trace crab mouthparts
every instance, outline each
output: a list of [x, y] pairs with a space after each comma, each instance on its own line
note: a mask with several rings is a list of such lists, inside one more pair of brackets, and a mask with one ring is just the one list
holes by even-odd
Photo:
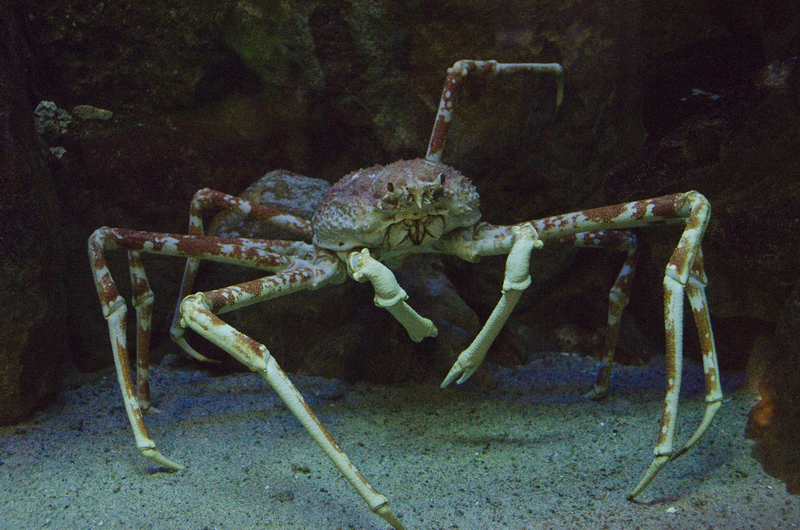
[[384, 242], [386, 247], [391, 248], [397, 248], [406, 247], [411, 245], [418, 246], [425, 244], [429, 244], [437, 240], [443, 235], [444, 227], [444, 221], [440, 215], [428, 215], [414, 219], [402, 219], [389, 226]]

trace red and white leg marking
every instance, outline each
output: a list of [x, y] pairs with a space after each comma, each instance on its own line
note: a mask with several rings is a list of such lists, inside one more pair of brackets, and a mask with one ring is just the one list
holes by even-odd
[[314, 414], [299, 392], [264, 346], [222, 321], [216, 314], [229, 311], [302, 289], [315, 288], [331, 281], [341, 281], [343, 274], [338, 259], [333, 258], [329, 261], [276, 274], [265, 278], [230, 287], [186, 297], [181, 304], [182, 325], [187, 326], [226, 351], [253, 371], [262, 375], [337, 468], [369, 506], [372, 511], [380, 516], [394, 528], [400, 530], [403, 526], [389, 507], [387, 499], [373, 488]]
[[[602, 365], [593, 389], [583, 397], [595, 400], [601, 399], [607, 395], [612, 373], [614, 356], [618, 339], [622, 314], [629, 301], [631, 285], [635, 271], [638, 254], [638, 246], [636, 237], [633, 233], [626, 231], [604, 231], [600, 232], [580, 233], [560, 239], [565, 243], [583, 247], [598, 248], [610, 248], [628, 253], [625, 261], [609, 293], [609, 305], [605, 340], [601, 352]], [[569, 240], [574, 237], [574, 242]]]
[[155, 296], [149, 285], [141, 259], [140, 253], [136, 251], [129, 251], [128, 256], [131, 281], [133, 294], [132, 304], [136, 311], [137, 333], [137, 370], [136, 393], [140, 407], [144, 410], [149, 410], [151, 399], [149, 385], [149, 359], [153, 301]]
[[717, 357], [705, 291], [707, 280], [702, 263], [702, 251], [698, 251], [686, 288], [686, 292], [692, 308], [700, 342], [704, 368], [707, 406], [702, 422], [690, 439], [685, 444], [683, 448], [675, 453], [672, 460], [683, 454], [699, 440], [708, 428], [716, 413], [722, 405], [723, 396], [719, 372]]
[[[667, 344], [667, 389], [654, 460], [630, 495], [629, 500], [641, 493], [670, 459], [677, 457], [697, 442], [707, 429], [721, 405], [722, 395], [717, 366], [716, 354], [704, 290], [706, 281], [702, 266], [701, 240], [709, 219], [710, 209], [708, 201], [698, 192], [683, 193], [556, 216], [511, 226], [497, 226], [479, 222], [472, 230], [464, 230], [454, 237], [442, 241], [442, 251], [473, 261], [483, 255], [495, 255], [511, 252], [514, 244], [513, 228], [531, 224], [538, 233], [539, 239], [545, 241], [583, 233], [592, 233], [645, 226], [678, 220], [685, 220], [685, 229], [665, 271], [664, 285], [665, 299], [665, 324]], [[695, 433], [678, 453], [673, 453], [673, 443], [678, 405], [683, 354], [683, 302], [684, 290], [690, 299], [702, 344], [708, 403], [704, 417]], [[624, 306], [630, 275], [624, 267], [615, 285], [620, 296], [619, 300], [614, 301], [616, 294], [612, 288], [609, 322], [615, 324]], [[601, 371], [599, 385], [605, 376]]]
[[[253, 203], [240, 198], [209, 189], [202, 189], [195, 194], [190, 204], [189, 235], [204, 236], [204, 217], [223, 211], [237, 212], [249, 219], [256, 220], [292, 231], [299, 237], [310, 241], [313, 235], [313, 229], [310, 221], [288, 214], [267, 206]], [[180, 316], [179, 305], [176, 305], [170, 330], [171, 339], [191, 356], [202, 361], [210, 361], [188, 344], [184, 337], [184, 329], [180, 324]], [[198, 270], [201, 258], [191, 256], [187, 261], [179, 293], [178, 302], [190, 293]], [[286, 248], [281, 245], [276, 245], [267, 249], [278, 253], [291, 254], [291, 248]]]
[[[142, 320], [139, 325], [140, 368], [146, 369], [146, 350], [149, 340], [149, 318], [152, 296], [140, 259], [140, 251], [215, 260], [271, 270], [284, 270], [271, 276], [219, 290], [188, 296], [181, 304], [182, 322], [231, 354], [250, 368], [263, 376], [344, 476], [377, 514], [398, 530], [404, 528], [389, 507], [387, 500], [368, 483], [316, 417], [265, 347], [220, 320], [215, 313], [222, 313], [303, 289], [315, 289], [327, 283], [342, 282], [346, 277], [344, 267], [337, 257], [326, 252], [316, 253], [311, 246], [300, 242], [256, 242], [209, 237], [156, 234], [119, 229], [100, 228], [91, 236], [88, 243], [91, 266], [104, 315], [108, 322], [117, 374], [126, 411], [134, 433], [137, 447], [143, 456], [169, 469], [180, 470], [183, 466], [165, 457], [158, 451], [147, 431], [131, 375], [126, 337], [126, 303], [119, 294], [104, 258], [104, 250], [124, 249], [129, 251], [131, 277], [134, 284], [134, 303]], [[144, 387], [139, 396], [149, 395], [146, 376], [139, 378]], [[266, 251], [258, 246], [267, 245], [284, 253]], [[297, 256], [300, 250], [307, 250], [304, 261]]]
[[[96, 287], [104, 316], [108, 322], [111, 345], [119, 384], [126, 412], [134, 434], [137, 448], [143, 456], [160, 465], [172, 470], [180, 470], [184, 467], [162, 455], [149, 435], [143, 419], [142, 408], [134, 388], [129, 360], [126, 330], [127, 310], [125, 300], [120, 296], [106, 263], [103, 253], [107, 243], [105, 236], [108, 232], [101, 228], [91, 236], [88, 243], [90, 262]], [[137, 313], [143, 308], [141, 316], [148, 318], [148, 287], [141, 284], [141, 277], [133, 269], [141, 269], [137, 253], [132, 253], [130, 257], [134, 282], [134, 296], [139, 298]], [[146, 348], [149, 341], [149, 323], [139, 326], [140, 348]], [[149, 389], [146, 376], [138, 379], [142, 387], [139, 394], [146, 406], [149, 399]], [[146, 366], [147, 353], [140, 351], [138, 355], [139, 367]], [[140, 339], [144, 335], [146, 340]]]
[[446, 138], [454, 110], [456, 98], [464, 79], [469, 75], [478, 75], [489, 76], [512, 73], [522, 71], [532, 71], [552, 74], [556, 76], [557, 88], [556, 109], [561, 105], [564, 90], [563, 67], [556, 63], [543, 64], [539, 63], [500, 63], [492, 61], [459, 60], [448, 70], [436, 119], [427, 150], [426, 159], [435, 162], [441, 162], [442, 154]]
[[[313, 254], [313, 246], [303, 242], [269, 242], [142, 232], [124, 229], [113, 229], [103, 227], [94, 232], [88, 242], [88, 250], [94, 279], [104, 316], [108, 322], [113, 354], [125, 408], [135, 436], [137, 447], [142, 455], [162, 466], [175, 470], [183, 467], [160, 454], [155, 448], [155, 444], [149, 436], [142, 415], [142, 410], [149, 407], [150, 394], [147, 375], [153, 294], [149, 287], [140, 258], [142, 252], [188, 257], [201, 256], [205, 259], [238, 264], [270, 271], [283, 270], [296, 263], [294, 256], [305, 252]], [[138, 392], [131, 377], [126, 331], [127, 310], [125, 301], [120, 295], [105, 260], [104, 251], [113, 249], [128, 250], [131, 280], [133, 284], [133, 302], [137, 312], [137, 352]], [[265, 243], [271, 243], [273, 249], [280, 249], [284, 254], [262, 249]]]

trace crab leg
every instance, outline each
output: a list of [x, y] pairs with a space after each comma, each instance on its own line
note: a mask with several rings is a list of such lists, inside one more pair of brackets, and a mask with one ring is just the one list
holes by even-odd
[[426, 159], [435, 162], [441, 162], [442, 154], [447, 134], [449, 129], [455, 102], [463, 80], [469, 75], [480, 75], [489, 76], [501, 74], [507, 74], [522, 71], [529, 71], [551, 73], [556, 76], [557, 84], [556, 111], [562, 102], [564, 89], [563, 68], [559, 63], [500, 63], [492, 61], [459, 60], [448, 70], [436, 119], [427, 150]]
[[400, 287], [394, 275], [390, 269], [372, 257], [367, 248], [359, 252], [351, 252], [347, 258], [352, 277], [358, 282], [371, 281], [375, 292], [374, 302], [376, 306], [387, 309], [404, 327], [413, 341], [418, 342], [428, 337], [435, 337], [439, 332], [431, 320], [423, 317], [411, 308], [405, 301], [408, 297], [407, 293]]
[[[204, 236], [204, 216], [223, 211], [237, 212], [249, 219], [261, 220], [266, 223], [293, 231], [299, 236], [309, 240], [313, 235], [311, 222], [266, 206], [253, 203], [239, 198], [206, 188], [198, 191], [194, 196], [190, 204], [189, 235]], [[184, 337], [184, 328], [180, 324], [180, 308], [176, 305], [170, 330], [171, 339], [191, 356], [202, 361], [210, 361], [188, 344]], [[178, 297], [179, 301], [190, 293], [200, 264], [201, 257], [190, 257], [187, 261]], [[277, 245], [273, 250], [280, 253], [282, 247]]]
[[[654, 451], [655, 457], [637, 485], [628, 496], [628, 500], [632, 500], [646, 488], [667, 463], [688, 451], [705, 433], [722, 404], [723, 395], [719, 378], [719, 372], [705, 293], [706, 278], [703, 269], [701, 252], [699, 246], [691, 271], [685, 270], [686, 283], [680, 283], [684, 272], [680, 264], [671, 268], [677, 254], [681, 249], [680, 244], [668, 266], [664, 281], [665, 289], [665, 314], [667, 339], [667, 390], [657, 443]], [[679, 451], [673, 453], [673, 447], [681, 380], [682, 358], [682, 333], [683, 295], [684, 287], [692, 306], [702, 350], [706, 383], [706, 409], [703, 419], [693, 435]]]
[[702, 251], [700, 250], [695, 260], [686, 288], [687, 295], [691, 305], [700, 340], [704, 369], [706, 388], [706, 399], [707, 405], [703, 421], [691, 438], [687, 441], [682, 449], [675, 453], [672, 460], [683, 454], [694, 445], [706, 431], [722, 403], [723, 397], [717, 357], [706, 296], [705, 289], [708, 282], [703, 268]]
[[615, 282], [609, 293], [609, 306], [605, 340], [601, 351], [602, 365], [593, 389], [583, 397], [598, 401], [607, 395], [612, 373], [614, 355], [618, 338], [622, 314], [629, 301], [631, 285], [636, 266], [638, 245], [634, 234], [626, 231], [602, 231], [596, 232], [581, 233], [558, 239], [564, 243], [582, 247], [609, 248], [627, 252], [627, 256]]
[[[675, 458], [693, 446], [706, 431], [722, 403], [722, 393], [719, 381], [716, 354], [705, 295], [706, 280], [702, 265], [701, 242], [710, 214], [710, 204], [699, 192], [691, 191], [683, 193], [556, 216], [529, 222], [537, 231], [541, 240], [549, 240], [586, 232], [631, 228], [685, 219], [685, 228], [678, 244], [666, 268], [664, 281], [665, 323], [667, 342], [667, 389], [658, 440], [654, 450], [654, 460], [628, 498], [632, 499], [642, 492], [669, 460]], [[690, 299], [703, 350], [707, 408], [701, 424], [685, 446], [677, 453], [672, 453], [680, 387], [683, 352], [683, 302], [684, 290]], [[514, 241], [514, 228], [528, 223], [511, 226], [496, 226], [479, 222], [470, 234], [468, 230], [442, 242], [444, 251], [473, 261], [480, 256], [512, 252]]]
[[150, 406], [150, 395], [148, 370], [149, 366], [150, 338], [150, 333], [152, 321], [152, 313], [154, 294], [149, 285], [141, 259], [140, 251], [129, 251], [128, 256], [130, 273], [133, 295], [132, 304], [136, 311], [137, 333], [137, 382], [136, 393], [139, 404], [143, 410], [148, 410]]
[[531, 225], [513, 226], [514, 242], [507, 258], [504, 283], [500, 300], [482, 329], [469, 347], [460, 355], [441, 385], [442, 389], [446, 387], [454, 380], [459, 377], [458, 384], [465, 382], [477, 369], [483, 360], [489, 348], [504, 325], [523, 292], [531, 284], [531, 278], [529, 273], [530, 261], [530, 256], [533, 249], [542, 247], [542, 242], [538, 240], [537, 232]]
[[[126, 412], [133, 431], [136, 445], [141, 455], [158, 464], [172, 470], [181, 470], [183, 466], [162, 455], [148, 434], [143, 417], [142, 408], [146, 408], [149, 401], [149, 389], [146, 376], [139, 378], [140, 390], [138, 400], [132, 379], [128, 352], [126, 330], [127, 310], [125, 300], [120, 296], [106, 263], [103, 253], [108, 244], [105, 229], [99, 229], [89, 239], [88, 246], [91, 267], [102, 310], [109, 327], [109, 333], [116, 370]], [[132, 275], [138, 315], [147, 319], [147, 324], [139, 323], [138, 338], [138, 354], [140, 373], [143, 366], [146, 371], [146, 357], [143, 353], [149, 342], [149, 313], [147, 307], [151, 302], [147, 293], [151, 293], [144, 277], [134, 273], [132, 269], [142, 269], [136, 253], [129, 253], [132, 270]], [[144, 400], [141, 407], [139, 399]]]
[[388, 500], [371, 486], [321, 423], [264, 345], [255, 341], [224, 322], [215, 313], [225, 312], [302, 289], [315, 288], [325, 283], [340, 279], [341, 271], [334, 261], [289, 271], [235, 286], [186, 297], [181, 304], [182, 325], [189, 327], [226, 351], [253, 371], [262, 375], [337, 468], [369, 506], [372, 511], [380, 516], [397, 530], [404, 528], [387, 504]]
[[[153, 294], [149, 286], [140, 257], [141, 252], [183, 256], [200, 256], [217, 261], [242, 264], [265, 270], [283, 270], [295, 262], [288, 256], [258, 248], [265, 242], [142, 232], [124, 229], [113, 229], [103, 227], [94, 232], [88, 242], [89, 257], [94, 279], [104, 316], [108, 323], [111, 342], [120, 388], [128, 417], [132, 427], [137, 447], [142, 455], [158, 464], [173, 470], [181, 470], [182, 466], [165, 457], [155, 449], [155, 444], [148, 434], [141, 412], [149, 407], [150, 395], [147, 375]], [[126, 330], [127, 309], [125, 300], [121, 297], [105, 260], [104, 251], [114, 249], [128, 250], [130, 274], [133, 287], [133, 304], [137, 312], [137, 390], [134, 389], [128, 352]], [[311, 249], [310, 245], [300, 242], [285, 243], [272, 242], [283, 245], [283, 251], [298, 253]]]

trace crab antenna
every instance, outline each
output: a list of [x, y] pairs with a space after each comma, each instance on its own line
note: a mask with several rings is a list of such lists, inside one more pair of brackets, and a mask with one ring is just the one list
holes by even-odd
[[499, 63], [492, 61], [459, 60], [448, 71], [443, 90], [436, 119], [427, 150], [426, 159], [435, 162], [440, 162], [454, 107], [454, 102], [461, 85], [461, 81], [469, 74], [492, 75], [503, 73], [511, 73], [523, 70], [555, 74], [557, 84], [556, 111], [561, 104], [563, 99], [564, 86], [563, 67], [557, 63]]

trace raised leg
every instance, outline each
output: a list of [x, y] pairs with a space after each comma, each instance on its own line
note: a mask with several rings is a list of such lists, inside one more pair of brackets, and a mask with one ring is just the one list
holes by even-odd
[[436, 162], [441, 162], [442, 153], [452, 117], [457, 96], [463, 81], [469, 75], [480, 75], [489, 76], [512, 73], [522, 71], [530, 71], [555, 74], [557, 82], [556, 110], [560, 105], [563, 98], [564, 85], [563, 74], [563, 68], [560, 64], [552, 63], [547, 64], [533, 63], [499, 63], [491, 61], [459, 60], [448, 70], [435, 123], [429, 143], [426, 159]]
[[335, 262], [329, 262], [292, 270], [236, 286], [188, 296], [181, 303], [182, 324], [191, 328], [229, 353], [252, 370], [262, 375], [337, 468], [369, 506], [372, 511], [380, 516], [396, 529], [403, 529], [402, 525], [389, 507], [387, 499], [370, 485], [314, 414], [299, 392], [269, 353], [265, 346], [249, 338], [217, 317], [215, 313], [225, 312], [301, 289], [314, 288], [338, 276], [341, 272]]

